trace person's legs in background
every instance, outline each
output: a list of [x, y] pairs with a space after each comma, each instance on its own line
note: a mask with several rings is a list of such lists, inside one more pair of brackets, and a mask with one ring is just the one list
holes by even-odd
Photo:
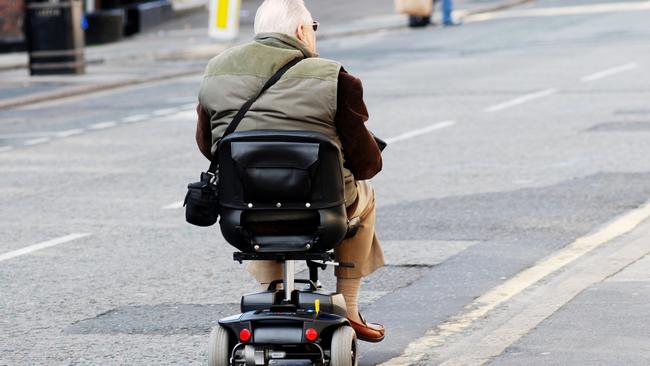
[[[409, 16], [409, 27], [417, 28], [418, 27], [425, 27], [431, 24], [433, 24], [432, 20], [433, 14], [432, 14], [428, 16], [412, 16], [414, 15]], [[435, 9], [436, 4], [439, 0], [433, 0], [433, 9]]]
[[442, 19], [443, 25], [448, 26], [454, 25], [458, 24], [454, 21], [452, 14], [453, 14], [453, 5], [452, 0], [442, 0], [441, 8], [442, 14]]
[[[453, 0], [433, 0], [433, 8], [435, 8], [438, 2], [441, 2], [442, 24], [445, 26], [451, 26], [461, 24], [453, 19]], [[431, 16], [409, 16], [409, 27], [425, 27], [431, 24], [434, 24], [432, 19], [433, 15]]]

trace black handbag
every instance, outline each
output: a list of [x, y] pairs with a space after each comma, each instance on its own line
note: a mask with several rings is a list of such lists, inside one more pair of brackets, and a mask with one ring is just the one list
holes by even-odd
[[219, 215], [218, 180], [218, 173], [209, 171], [201, 173], [201, 180], [197, 182], [188, 184], [188, 191], [185, 198], [184, 203], [186, 210], [186, 221], [191, 224], [198, 226], [205, 227], [211, 226], [215, 224]]
[[[187, 222], [194, 225], [204, 227], [212, 226], [217, 222], [220, 211], [218, 188], [218, 142], [217, 149], [211, 161], [209, 169], [201, 174], [200, 181], [189, 184], [187, 193], [184, 202]], [[267, 90], [273, 85], [292, 67], [302, 60], [302, 58], [296, 58], [284, 66], [279, 70], [267, 81], [262, 89], [252, 98], [247, 101], [240, 109], [227, 128], [222, 138], [234, 132], [239, 124], [254, 102]]]

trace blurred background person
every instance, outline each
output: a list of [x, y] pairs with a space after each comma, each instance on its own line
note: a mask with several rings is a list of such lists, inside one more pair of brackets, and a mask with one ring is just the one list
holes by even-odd
[[[453, 0], [440, 0], [441, 4], [442, 22], [443, 26], [451, 26], [461, 24], [453, 18]], [[427, 16], [409, 16], [409, 26], [414, 27], [423, 27], [432, 24], [431, 18], [433, 14]], [[436, 4], [439, 0], [433, 0], [434, 10]]]

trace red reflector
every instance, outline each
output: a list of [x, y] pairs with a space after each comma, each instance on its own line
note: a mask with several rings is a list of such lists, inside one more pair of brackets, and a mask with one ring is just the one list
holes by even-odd
[[306, 330], [305, 335], [305, 336], [308, 341], [312, 341], [312, 342], [318, 339], [318, 333], [314, 328], [310, 328]]
[[239, 338], [241, 342], [248, 342], [251, 338], [251, 331], [245, 328], [239, 332]]

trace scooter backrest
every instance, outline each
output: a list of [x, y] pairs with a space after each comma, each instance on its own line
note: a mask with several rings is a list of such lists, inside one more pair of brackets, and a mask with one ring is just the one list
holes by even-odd
[[219, 194], [221, 209], [221, 228], [224, 236], [230, 244], [245, 252], [259, 251], [268, 252], [322, 251], [331, 249], [342, 241], [348, 228], [345, 207], [344, 183], [341, 152], [337, 145], [326, 136], [317, 132], [301, 131], [257, 130], [233, 133], [222, 140], [219, 147]]
[[245, 209], [301, 209], [308, 208], [315, 209], [339, 206], [344, 203], [344, 184], [340, 149], [324, 135], [315, 132], [258, 130], [258, 131], [237, 132], [225, 138], [220, 144], [219, 154], [220, 172], [220, 202], [223, 207]]

